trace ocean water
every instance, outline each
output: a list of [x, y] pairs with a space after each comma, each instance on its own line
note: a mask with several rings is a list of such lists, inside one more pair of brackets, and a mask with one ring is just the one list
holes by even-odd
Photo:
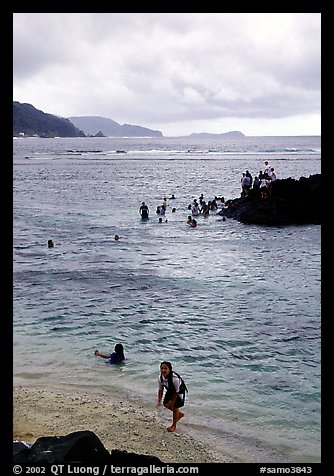
[[[187, 227], [188, 204], [202, 193], [207, 201], [217, 195], [226, 199], [240, 197], [242, 172], [249, 169], [254, 177], [268, 159], [280, 178], [298, 178], [321, 172], [321, 137], [250, 137], [239, 140], [174, 138], [135, 138], [13, 139], [13, 209], [14, 384], [53, 385], [100, 390], [138, 398], [153, 409], [156, 400], [159, 362], [169, 360], [186, 381], [189, 390], [185, 407], [186, 417], [178, 429], [204, 441], [216, 449], [223, 448], [245, 462], [320, 462], [321, 372], [320, 361], [321, 227], [316, 225], [280, 227], [244, 225], [232, 220], [224, 221], [213, 211], [208, 218], [198, 217], [198, 228]], [[93, 356], [95, 348], [108, 353], [118, 341], [124, 344], [127, 363], [119, 368]], [[159, 223], [155, 210], [173, 192], [177, 199], [168, 201], [167, 222]], [[150, 207], [150, 220], [140, 220], [139, 207], [143, 200]], [[48, 238], [55, 242], [55, 248], [47, 248]]]

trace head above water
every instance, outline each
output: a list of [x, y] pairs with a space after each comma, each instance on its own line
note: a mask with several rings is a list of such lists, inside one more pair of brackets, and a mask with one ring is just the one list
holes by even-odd
[[114, 350], [116, 350], [114, 351], [118, 353], [122, 353], [124, 352], [124, 348], [122, 344], [121, 343], [117, 343], [119, 344], [116, 344]]
[[120, 357], [121, 361], [123, 361], [125, 360], [124, 349], [122, 344], [121, 343], [117, 343], [114, 348], [114, 352]]

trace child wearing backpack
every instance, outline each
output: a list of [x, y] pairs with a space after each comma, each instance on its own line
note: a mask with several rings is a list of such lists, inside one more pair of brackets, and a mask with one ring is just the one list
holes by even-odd
[[172, 364], [167, 361], [163, 361], [160, 365], [160, 373], [158, 381], [158, 396], [157, 407], [159, 407], [162, 400], [164, 389], [166, 389], [165, 398], [164, 396], [163, 404], [165, 407], [173, 412], [173, 420], [172, 425], [167, 428], [167, 431], [172, 432], [176, 431], [176, 426], [178, 422], [185, 414], [179, 409], [184, 406], [185, 396], [185, 392], [188, 391], [182, 377], [172, 370]]

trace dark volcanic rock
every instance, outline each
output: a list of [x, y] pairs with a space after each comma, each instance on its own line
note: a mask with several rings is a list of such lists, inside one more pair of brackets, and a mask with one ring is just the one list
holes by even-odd
[[123, 450], [112, 450], [111, 455], [110, 462], [113, 464], [125, 465], [126, 464], [139, 465], [156, 464], [160, 465], [163, 464], [161, 460], [154, 456], [139, 454], [134, 453]]
[[15, 464], [22, 464], [27, 463], [30, 452], [31, 445], [21, 441], [14, 441], [13, 444], [13, 461], [15, 461]]
[[90, 431], [77, 431], [64, 436], [50, 436], [38, 438], [35, 443], [31, 446], [30, 451], [23, 447], [23, 452], [27, 459], [27, 463], [32, 463], [36, 465], [41, 465], [49, 463], [61, 464], [66, 463], [88, 463], [92, 462], [99, 463], [106, 463], [110, 457], [110, 454], [96, 435]]
[[152, 456], [126, 452], [128, 451], [114, 450], [110, 453], [104, 446], [98, 437], [91, 431], [77, 431], [64, 436], [54, 436], [38, 438], [35, 443], [31, 446], [19, 441], [13, 442], [13, 464], [18, 464], [22, 465], [27, 464], [37, 465], [74, 463], [79, 464], [119, 464], [124, 465], [128, 464], [135, 465], [164, 464], [159, 458]]
[[277, 180], [273, 183], [271, 193], [268, 198], [262, 198], [251, 189], [248, 197], [242, 197], [227, 201], [228, 207], [219, 212], [220, 215], [235, 219], [246, 224], [255, 224], [271, 226], [315, 224], [321, 224], [321, 174], [310, 175], [309, 178], [302, 177], [298, 180], [290, 178]]

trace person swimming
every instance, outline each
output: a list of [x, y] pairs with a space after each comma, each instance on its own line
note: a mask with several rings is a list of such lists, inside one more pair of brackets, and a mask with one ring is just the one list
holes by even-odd
[[194, 227], [193, 228], [197, 227], [197, 222], [193, 217], [190, 224], [190, 227]]
[[109, 354], [101, 354], [97, 349], [94, 353], [95, 356], [98, 356], [108, 360], [108, 363], [113, 364], [120, 364], [125, 362], [124, 348], [122, 344], [118, 343], [119, 344], [116, 344], [114, 348], [114, 352], [113, 352]]

